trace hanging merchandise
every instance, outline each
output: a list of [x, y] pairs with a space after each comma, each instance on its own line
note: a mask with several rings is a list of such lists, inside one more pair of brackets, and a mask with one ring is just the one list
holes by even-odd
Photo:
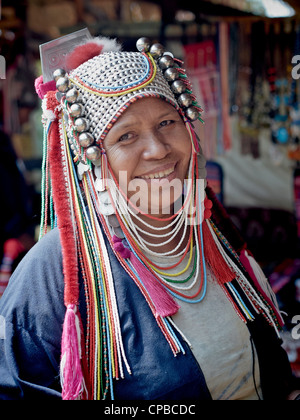
[[[288, 107], [290, 99], [290, 80], [288, 79], [287, 68], [287, 63], [285, 59], [287, 45], [287, 34], [283, 25], [281, 25], [279, 34], [276, 38], [277, 40], [274, 51], [274, 60], [276, 71], [275, 79], [272, 83], [271, 88], [272, 105], [271, 116], [272, 119], [271, 124], [271, 130], [272, 142], [276, 144], [285, 145], [289, 142], [290, 138], [289, 127], [289, 109]], [[271, 38], [269, 42], [272, 42]]]
[[265, 33], [265, 26], [264, 22], [258, 22], [251, 25], [251, 28], [244, 28], [241, 26], [240, 30], [244, 37], [244, 44], [251, 44], [251, 54], [247, 51], [241, 51], [241, 56], [243, 67], [247, 70], [240, 81], [239, 93], [242, 97], [241, 102], [241, 106], [239, 110], [241, 142], [241, 154], [249, 154], [256, 158], [260, 158], [259, 130], [269, 125], [269, 93], [268, 86], [264, 78], [264, 72], [266, 56]]
[[212, 40], [208, 40], [199, 43], [191, 44], [184, 46], [186, 67], [196, 96], [200, 98], [205, 114], [204, 138], [211, 140], [203, 144], [204, 153], [207, 159], [213, 159], [217, 154], [221, 154], [224, 150], [223, 117], [221, 95], [220, 86], [221, 88], [220, 72], [217, 67], [217, 53], [215, 45]]
[[219, 26], [219, 66], [220, 66], [221, 98], [222, 103], [221, 108], [222, 117], [223, 133], [223, 142], [224, 150], [229, 150], [231, 147], [231, 142], [230, 121], [229, 117], [230, 113], [229, 104], [229, 67], [229, 26], [226, 22], [221, 22]]
[[[293, 70], [292, 72], [291, 90], [290, 97], [289, 107], [290, 119], [290, 126], [291, 140], [288, 151], [288, 156], [291, 160], [300, 161], [300, 111], [299, 102], [300, 98], [299, 87], [299, 81], [293, 77]], [[299, 25], [296, 31], [296, 36], [294, 52], [296, 55], [300, 50], [300, 27]]]
[[196, 93], [201, 99], [204, 105], [205, 117], [205, 138], [210, 139], [210, 144], [204, 144], [204, 152], [208, 159], [213, 159], [217, 154], [221, 154], [226, 150], [231, 149], [230, 110], [229, 68], [229, 25], [223, 22], [218, 25], [218, 35], [216, 44], [211, 40], [196, 44], [185, 46], [185, 53], [189, 75]]

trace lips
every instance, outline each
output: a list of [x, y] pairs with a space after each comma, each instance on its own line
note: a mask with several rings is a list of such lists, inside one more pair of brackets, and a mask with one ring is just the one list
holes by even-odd
[[141, 175], [137, 178], [146, 179], [144, 180], [155, 179], [162, 179], [167, 177], [174, 172], [175, 168], [175, 164], [171, 164], [173, 165], [168, 165], [168, 166], [163, 168], [159, 168], [153, 172], [148, 173], [143, 175]]

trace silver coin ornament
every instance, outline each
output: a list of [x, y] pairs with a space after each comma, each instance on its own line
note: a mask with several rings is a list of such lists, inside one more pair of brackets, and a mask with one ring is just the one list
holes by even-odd
[[111, 202], [111, 200], [109, 194], [107, 190], [98, 193], [98, 198], [99, 210], [103, 215], [108, 216], [112, 215], [115, 213], [114, 208]]

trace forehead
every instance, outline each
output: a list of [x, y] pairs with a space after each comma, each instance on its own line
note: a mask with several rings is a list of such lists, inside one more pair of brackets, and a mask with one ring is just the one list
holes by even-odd
[[178, 115], [178, 112], [175, 107], [166, 101], [165, 99], [152, 97], [148, 97], [146, 98], [140, 99], [131, 104], [117, 120], [114, 125], [117, 126], [124, 123], [124, 121], [132, 119], [143, 119], [147, 120], [152, 117], [161, 116], [174, 113]]

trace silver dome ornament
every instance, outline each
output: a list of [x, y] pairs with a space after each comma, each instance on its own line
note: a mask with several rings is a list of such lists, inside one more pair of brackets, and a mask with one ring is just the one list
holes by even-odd
[[165, 51], [163, 46], [157, 42], [150, 47], [150, 53], [154, 59], [157, 59], [163, 55]]
[[176, 80], [171, 84], [171, 88], [174, 93], [179, 95], [180, 94], [184, 93], [186, 90], [186, 84], [181, 80]]
[[149, 39], [146, 37], [140, 37], [136, 43], [136, 47], [139, 52], [149, 52], [151, 44]]
[[173, 58], [169, 55], [164, 55], [159, 59], [158, 63], [161, 69], [164, 70], [169, 69], [167, 68], [173, 67], [175, 63], [174, 62]]
[[56, 87], [59, 92], [64, 93], [68, 90], [70, 86], [69, 85], [69, 79], [66, 77], [60, 77], [56, 82]]
[[70, 107], [70, 114], [73, 118], [77, 118], [83, 115], [84, 108], [82, 104], [78, 103], [73, 103]]
[[78, 98], [79, 94], [78, 90], [77, 89], [73, 87], [74, 88], [69, 89], [66, 94], [66, 99], [68, 103], [75, 103]]
[[99, 147], [95, 145], [91, 146], [86, 149], [86, 157], [91, 161], [97, 161], [101, 156], [101, 151]]
[[195, 106], [191, 106], [187, 108], [185, 112], [186, 117], [191, 121], [196, 121], [199, 117], [199, 112]]
[[88, 121], [84, 118], [80, 118], [82, 117], [75, 119], [74, 125], [76, 130], [81, 133], [82, 132], [87, 131], [89, 127], [89, 125]]
[[179, 73], [177, 69], [173, 67], [170, 68], [169, 68], [164, 72], [164, 76], [168, 82], [172, 82], [179, 78]]
[[53, 80], [54, 78], [55, 82], [57, 82], [59, 78], [64, 77], [65, 77], [66, 73], [67, 72], [63, 69], [56, 69], [53, 73]]
[[190, 94], [186, 93], [182, 93], [178, 98], [178, 102], [181, 107], [183, 107], [187, 108], [191, 106], [193, 102], [193, 100]]
[[174, 57], [173, 53], [169, 52], [171, 51], [167, 51], [163, 53], [165, 54], [163, 55], [167, 55], [172, 57], [173, 59]]
[[86, 148], [90, 146], [94, 143], [94, 137], [88, 132], [83, 132], [79, 135], [78, 139], [79, 143], [82, 147]]

